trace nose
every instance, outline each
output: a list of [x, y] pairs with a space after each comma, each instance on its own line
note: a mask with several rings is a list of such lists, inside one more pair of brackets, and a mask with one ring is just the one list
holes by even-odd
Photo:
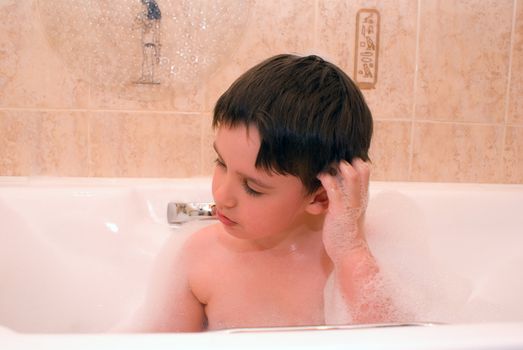
[[218, 174], [215, 172], [212, 183], [212, 188], [214, 200], [218, 209], [223, 208], [234, 208], [237, 204], [237, 199], [234, 190], [232, 182], [234, 180], [225, 174]]

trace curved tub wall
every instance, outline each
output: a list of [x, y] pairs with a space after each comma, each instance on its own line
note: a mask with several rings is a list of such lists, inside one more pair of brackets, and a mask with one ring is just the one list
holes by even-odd
[[[187, 234], [196, 229], [193, 223], [176, 228], [166, 225], [166, 206], [169, 201], [210, 201], [210, 179], [144, 180], [2, 178], [0, 184], [0, 325], [19, 332], [56, 333], [98, 332], [107, 330], [134, 311], [144, 294], [152, 261], [166, 239], [176, 234], [181, 242]], [[367, 217], [369, 243], [387, 275], [399, 283], [393, 284], [398, 294], [415, 312], [415, 321], [462, 322], [523, 321], [523, 278], [519, 270], [523, 263], [523, 218], [520, 212], [523, 205], [523, 185], [490, 185], [403, 183], [388, 182], [371, 184], [371, 197]]]
[[523, 185], [490, 185], [411, 183], [374, 183], [367, 219], [369, 242], [383, 269], [399, 282], [398, 293], [408, 308], [413, 309], [417, 319], [448, 323], [467, 322], [523, 321], [523, 303], [518, 296], [523, 294], [523, 275], [518, 271], [523, 264], [523, 218], [517, 210], [523, 206]]
[[196, 180], [167, 182], [81, 180], [61, 182], [55, 179], [11, 181], [0, 184], [0, 242], [0, 324], [21, 332], [94, 332], [106, 330], [135, 309], [144, 293], [148, 274], [152, 261], [166, 239], [174, 234], [183, 237], [183, 231], [190, 229], [190, 225], [172, 229], [166, 223], [166, 203], [171, 200], [190, 201], [205, 199], [209, 191], [208, 180]]

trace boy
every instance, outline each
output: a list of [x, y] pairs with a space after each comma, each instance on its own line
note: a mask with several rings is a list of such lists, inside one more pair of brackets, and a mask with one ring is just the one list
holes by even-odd
[[216, 133], [214, 145], [217, 155], [212, 187], [219, 223], [208, 226], [190, 236], [175, 260], [167, 248], [159, 262], [156, 281], [136, 328], [141, 331], [196, 331], [240, 327], [289, 326], [325, 324], [324, 291], [328, 278], [332, 276], [353, 323], [389, 322], [391, 304], [374, 282], [379, 279], [378, 267], [367, 246], [363, 230], [369, 177], [368, 154], [372, 132], [372, 117], [360, 91], [338, 67], [316, 56], [300, 57], [289, 55], [278, 55], [259, 64], [242, 75], [219, 99], [215, 108], [213, 122]]

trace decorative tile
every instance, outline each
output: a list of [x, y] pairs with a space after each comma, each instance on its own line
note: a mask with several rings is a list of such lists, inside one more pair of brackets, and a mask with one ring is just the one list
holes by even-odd
[[381, 1], [373, 0], [341, 1], [319, 0], [317, 46], [319, 51], [338, 65], [350, 76], [354, 78], [355, 34], [356, 26], [355, 21], [357, 12], [361, 9], [376, 9], [380, 15], [380, 28], [377, 82], [375, 89], [363, 90], [364, 94], [375, 117], [380, 119], [401, 118], [411, 118], [413, 104], [416, 43], [417, 0], [406, 0]]

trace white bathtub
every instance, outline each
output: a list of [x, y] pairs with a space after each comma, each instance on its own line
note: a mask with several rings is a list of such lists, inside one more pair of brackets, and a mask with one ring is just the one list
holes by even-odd
[[242, 332], [226, 331], [191, 334], [121, 335], [101, 334], [129, 315], [139, 304], [144, 294], [152, 261], [164, 242], [174, 235], [181, 239], [195, 227], [190, 224], [175, 228], [166, 224], [166, 206], [169, 201], [210, 201], [210, 179], [149, 180], [141, 179], [0, 178], [0, 349], [29, 349], [48, 346], [53, 349], [88, 348], [111, 349], [118, 347], [129, 349], [168, 348], [284, 348], [295, 346], [302, 348], [348, 348], [357, 343], [357, 348], [522, 349], [523, 341], [523, 185], [491, 185], [375, 182], [371, 184], [371, 196], [367, 219], [369, 243], [386, 273], [403, 284], [398, 292], [406, 306], [416, 309], [412, 322], [446, 323], [429, 326], [381, 327], [329, 330], [271, 330]]

